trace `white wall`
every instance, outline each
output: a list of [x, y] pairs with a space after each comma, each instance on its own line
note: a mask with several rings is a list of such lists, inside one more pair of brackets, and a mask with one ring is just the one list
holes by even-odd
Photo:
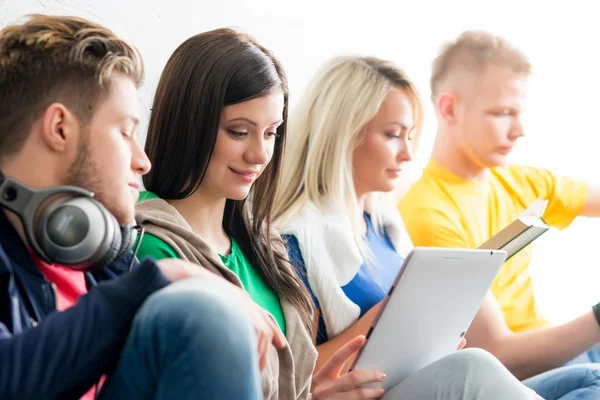
[[[146, 119], [157, 79], [171, 52], [186, 38], [202, 31], [225, 26], [235, 26], [244, 29], [277, 54], [288, 72], [293, 103], [317, 67], [331, 55], [351, 53], [389, 58], [402, 66], [417, 83], [427, 104], [424, 139], [415, 163], [417, 172], [427, 161], [433, 139], [434, 117], [429, 101], [428, 81], [431, 61], [442, 42], [453, 38], [464, 29], [484, 29], [503, 35], [528, 54], [534, 67], [529, 93], [529, 108], [526, 120], [527, 133], [513, 157], [513, 161], [543, 166], [598, 183], [600, 134], [594, 114], [600, 104], [597, 94], [600, 90], [599, 25], [594, 1], [540, 2], [529, 0], [486, 1], [482, 0], [419, 1], [381, 0], [361, 1], [305, 0], [292, 2], [284, 0], [204, 0], [0, 0], [0, 28], [28, 13], [71, 14], [82, 16], [106, 25], [138, 46], [146, 60], [147, 78], [141, 94]], [[561, 322], [583, 311], [600, 299], [600, 262], [597, 254], [600, 222], [581, 219], [566, 231], [547, 234], [538, 241], [532, 269], [542, 307], [553, 322]]]

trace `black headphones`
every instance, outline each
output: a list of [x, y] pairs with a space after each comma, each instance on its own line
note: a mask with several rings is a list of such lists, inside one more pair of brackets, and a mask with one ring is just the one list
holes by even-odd
[[133, 232], [136, 228], [133, 223], [121, 228], [114, 216], [99, 202], [93, 198], [93, 193], [81, 188], [72, 186], [58, 186], [46, 189], [33, 189], [13, 179], [0, 176], [0, 206], [14, 212], [21, 220], [26, 238], [36, 255], [46, 262], [54, 263], [80, 271], [91, 271], [105, 266], [121, 258], [132, 249], [135, 236]]

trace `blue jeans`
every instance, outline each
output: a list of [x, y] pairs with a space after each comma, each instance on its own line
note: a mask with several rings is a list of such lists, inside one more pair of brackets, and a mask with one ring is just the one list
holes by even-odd
[[596, 346], [591, 348], [577, 357], [565, 364], [566, 365], [573, 365], [587, 363], [600, 363], [600, 345], [596, 345]]
[[152, 295], [139, 310], [135, 318], [127, 341], [115, 370], [110, 376], [101, 390], [100, 399], [126, 399], [130, 400], [153, 399], [263, 399], [258, 362], [257, 343], [253, 327], [236, 302], [224, 296], [204, 281], [193, 279], [175, 283]]
[[600, 399], [600, 364], [577, 364], [554, 369], [538, 375], [524, 381], [523, 384], [532, 389], [546, 400], [584, 400]]

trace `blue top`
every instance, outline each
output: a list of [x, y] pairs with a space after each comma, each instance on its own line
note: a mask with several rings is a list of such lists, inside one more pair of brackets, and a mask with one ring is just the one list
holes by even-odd
[[[360, 307], [360, 313], [361, 317], [376, 304], [383, 300], [394, 281], [404, 262], [404, 258], [397, 252], [386, 232], [379, 233], [375, 231], [369, 215], [365, 213], [365, 219], [367, 227], [366, 241], [372, 256], [370, 264], [363, 263], [352, 280], [341, 288], [349, 299]], [[291, 261], [302, 270], [301, 275], [315, 302], [316, 307], [320, 310], [320, 304], [311, 289], [306, 276], [306, 269], [297, 238], [292, 235], [286, 235], [289, 256]], [[319, 325], [317, 337], [317, 344], [325, 343], [328, 339], [322, 315], [319, 320]]]

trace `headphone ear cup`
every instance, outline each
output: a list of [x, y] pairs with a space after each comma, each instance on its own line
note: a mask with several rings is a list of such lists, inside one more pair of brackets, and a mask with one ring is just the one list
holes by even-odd
[[121, 238], [121, 245], [116, 256], [114, 261], [115, 261], [125, 256], [128, 252], [132, 250], [135, 241], [136, 235], [134, 234], [136, 225], [133, 222], [120, 228]]
[[66, 200], [62, 199], [55, 201], [46, 208], [35, 225], [35, 235], [41, 248], [51, 262], [80, 271], [89, 271], [94, 269], [98, 266], [104, 266], [105, 260], [113, 259], [121, 246], [121, 232], [116, 220], [100, 203], [93, 199], [84, 197], [79, 197]]
[[104, 215], [108, 223], [112, 225], [112, 231], [114, 233], [112, 238], [108, 237], [109, 245], [107, 251], [103, 255], [101, 254], [99, 259], [93, 263], [93, 269], [101, 268], [110, 264], [119, 258], [119, 254], [122, 248], [123, 241], [122, 240], [121, 229], [115, 217], [109, 212], [98, 202], [96, 202], [99, 208]]

